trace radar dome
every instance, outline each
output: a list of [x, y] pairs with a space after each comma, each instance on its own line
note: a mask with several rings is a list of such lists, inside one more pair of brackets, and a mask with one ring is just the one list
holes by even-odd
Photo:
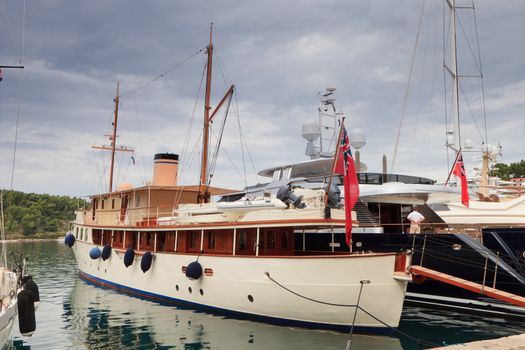
[[320, 137], [320, 133], [319, 126], [317, 122], [313, 120], [309, 121], [307, 121], [303, 124], [302, 129], [302, 135], [305, 139], [309, 141], [313, 141]]

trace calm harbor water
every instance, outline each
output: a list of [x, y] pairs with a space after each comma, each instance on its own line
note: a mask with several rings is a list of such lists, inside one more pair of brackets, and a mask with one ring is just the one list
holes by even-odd
[[[8, 243], [8, 249], [29, 257], [29, 270], [40, 289], [41, 301], [37, 314], [37, 332], [32, 338], [21, 337], [16, 324], [13, 333], [12, 349], [102, 349], [106, 348], [153, 349], [232, 349], [345, 349], [348, 335], [340, 333], [274, 326], [260, 323], [231, 319], [159, 304], [129, 296], [91, 285], [79, 279], [73, 253], [59, 241]], [[405, 306], [401, 323], [400, 330], [414, 337], [438, 344], [449, 344], [525, 333], [525, 322], [512, 321], [501, 318], [487, 318], [457, 314], [449, 311], [434, 310]], [[375, 336], [353, 335], [352, 349], [418, 349], [423, 348], [412, 340], [402, 336]]]

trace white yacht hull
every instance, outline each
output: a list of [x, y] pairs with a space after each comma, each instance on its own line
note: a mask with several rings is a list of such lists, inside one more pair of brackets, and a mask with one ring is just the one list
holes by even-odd
[[[398, 326], [403, 304], [407, 281], [406, 276], [397, 277], [394, 272], [395, 254], [370, 254], [309, 257], [200, 256], [198, 261], [206, 272], [197, 280], [189, 280], [181, 269], [197, 259], [197, 255], [170, 253], [156, 253], [150, 270], [144, 273], [140, 268], [141, 255], [136, 255], [133, 264], [126, 269], [123, 261], [124, 251], [113, 250], [108, 260], [90, 259], [89, 252], [95, 245], [78, 240], [73, 247], [81, 276], [91, 282], [137, 295], [144, 298], [179, 304], [223, 314], [227, 314], [277, 323], [320, 328], [347, 328], [351, 326], [355, 307], [327, 305], [332, 304], [353, 305], [357, 303], [362, 281], [371, 281], [363, 285], [359, 305], [363, 309], [381, 321], [375, 319], [362, 311], [358, 311], [355, 325], [363, 330], [384, 328], [385, 324], [392, 327]], [[273, 281], [278, 282], [291, 291], [286, 290]]]
[[494, 225], [525, 224], [525, 196], [505, 202], [492, 202], [470, 201], [468, 208], [459, 203], [447, 203], [448, 210], [436, 210], [436, 212], [447, 224], [490, 224]]

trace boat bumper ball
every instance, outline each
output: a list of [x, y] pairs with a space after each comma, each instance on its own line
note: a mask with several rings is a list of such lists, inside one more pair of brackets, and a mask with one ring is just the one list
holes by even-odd
[[144, 273], [148, 271], [150, 268], [152, 263], [153, 255], [149, 251], [145, 253], [144, 253], [141, 259], [141, 266], [140, 264], [141, 269]]
[[71, 233], [67, 233], [64, 240], [64, 244], [69, 247], [71, 248], [74, 245], [75, 241], [75, 236]]
[[201, 264], [197, 261], [193, 261], [195, 262], [191, 262], [187, 267], [185, 273], [187, 278], [191, 280], [198, 280], [202, 275], [202, 268]]
[[101, 256], [103, 261], [108, 260], [111, 254], [111, 249], [112, 249], [110, 245], [105, 245], [102, 250]]
[[124, 257], [124, 264], [126, 267], [126, 268], [132, 265], [134, 260], [135, 253], [133, 248], [131, 247], [129, 247], [126, 251]]
[[94, 260], [99, 259], [101, 256], [101, 252], [99, 248], [98, 247], [94, 247], [90, 250], [89, 254], [90, 258]]

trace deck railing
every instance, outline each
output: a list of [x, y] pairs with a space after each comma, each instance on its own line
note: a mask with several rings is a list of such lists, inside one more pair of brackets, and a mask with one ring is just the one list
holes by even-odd
[[[173, 207], [141, 207], [128, 209], [124, 211], [119, 209], [99, 211], [94, 212], [91, 210], [80, 210], [80, 215], [77, 215], [77, 219], [80, 218], [84, 224], [91, 225], [124, 226], [137, 226], [152, 227], [159, 226], [158, 219], [173, 216]], [[525, 224], [506, 223], [490, 224], [448, 224], [441, 222], [432, 223], [428, 222], [420, 223], [421, 234], [440, 234], [461, 233], [468, 234], [476, 238], [481, 236], [483, 229], [490, 228], [509, 228], [521, 227], [525, 228]], [[370, 225], [359, 225], [359, 227], [375, 227], [380, 226], [386, 229], [394, 227], [399, 227], [401, 232], [408, 233], [410, 223], [394, 223], [390, 224]]]
[[126, 226], [157, 226], [158, 219], [161, 217], [169, 217], [173, 215], [173, 209], [170, 207], [142, 207], [138, 208], [134, 208], [123, 210], [119, 209], [105, 210], [102, 211], [82, 210], [82, 218], [84, 223], [90, 225]]

